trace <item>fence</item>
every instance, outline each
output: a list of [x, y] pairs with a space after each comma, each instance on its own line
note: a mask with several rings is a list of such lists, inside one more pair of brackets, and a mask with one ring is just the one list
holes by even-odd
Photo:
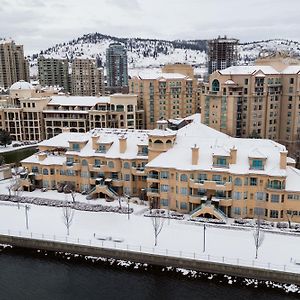
[[256, 260], [246, 260], [246, 259], [215, 256], [208, 254], [168, 249], [164, 249], [156, 247], [148, 247], [140, 245], [132, 245], [123, 243], [122, 239], [109, 237], [108, 238], [95, 236], [92, 239], [76, 238], [68, 236], [50, 235], [37, 233], [7, 230], [0, 230], [0, 235], [47, 241], [48, 242], [56, 242], [79, 245], [89, 247], [96, 247], [109, 250], [109, 249], [113, 249], [131, 252], [135, 252], [158, 255], [164, 257], [190, 259], [207, 262], [217, 263], [240, 266], [242, 267], [257, 268], [268, 270], [300, 274], [300, 266], [299, 261], [284, 265], [267, 262], [263, 262]]

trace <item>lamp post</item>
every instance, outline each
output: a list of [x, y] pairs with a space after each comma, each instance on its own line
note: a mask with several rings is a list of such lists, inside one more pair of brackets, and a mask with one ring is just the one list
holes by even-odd
[[127, 194], [126, 198], [127, 196], [127, 210], [128, 220], [130, 220], [130, 211], [129, 202], [130, 198]]
[[203, 252], [205, 252], [206, 248], [206, 225], [204, 222], [203, 231]]
[[25, 207], [25, 213], [26, 225], [27, 231], [29, 229], [28, 218], [28, 212], [30, 208], [30, 206], [26, 204]]

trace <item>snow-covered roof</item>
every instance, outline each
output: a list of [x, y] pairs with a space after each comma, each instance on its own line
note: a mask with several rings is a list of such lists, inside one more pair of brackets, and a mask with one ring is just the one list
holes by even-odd
[[300, 65], [290, 65], [281, 72], [283, 74], [298, 74], [300, 71]]
[[286, 170], [287, 175], [286, 182], [285, 190], [290, 191], [294, 191], [299, 192], [300, 190], [300, 170], [293, 167], [288, 166]]
[[31, 156], [26, 158], [27, 159], [22, 160], [22, 163], [42, 164], [43, 165], [64, 165], [62, 164], [66, 161], [65, 157], [59, 155], [47, 154], [46, 158], [41, 161], [40, 162], [38, 154], [35, 154]]
[[[178, 130], [174, 146], [166, 152], [159, 155], [147, 164], [147, 167], [152, 168], [162, 167], [163, 168], [174, 168], [180, 170], [202, 170], [207, 171], [211, 170], [218, 171], [225, 171], [234, 174], [267, 174], [273, 176], [286, 176], [286, 169], [280, 169], [280, 152], [287, 150], [284, 146], [270, 140], [260, 139], [248, 139], [234, 138], [213, 129], [201, 123], [196, 118], [193, 122]], [[228, 168], [222, 169], [213, 166], [213, 155], [228, 156], [231, 149], [237, 149], [237, 159], [236, 164], [230, 164]], [[255, 154], [257, 156], [257, 148], [261, 152], [261, 156], [267, 157], [264, 170], [251, 170], [249, 163], [249, 155]], [[192, 165], [192, 153], [191, 149], [195, 144], [199, 149], [199, 159], [197, 165]]]
[[271, 75], [280, 74], [280, 73], [270, 66], [258, 66], [256, 65], [252, 66], [246, 65], [248, 66], [234, 66], [221, 70], [217, 71], [219, 72], [223, 75], [250, 75], [260, 71], [264, 74], [267, 75]]
[[71, 106], [94, 106], [99, 103], [110, 103], [110, 97], [102, 97], [82, 96], [52, 96], [50, 101], [47, 105], [52, 105]]
[[160, 81], [164, 80], [173, 79], [186, 79], [188, 78], [186, 75], [178, 73], [165, 73], [155, 70], [154, 71], [150, 69], [148, 70], [144, 70], [138, 73], [138, 77], [141, 79], [160, 80]]
[[35, 88], [29, 83], [23, 80], [19, 80], [21, 81], [15, 82], [15, 83], [11, 85], [10, 90], [31, 90]]
[[[85, 141], [87, 142], [83, 147], [80, 152], [68, 151], [67, 150], [66, 154], [75, 154], [81, 157], [95, 157], [112, 158], [131, 159], [138, 158], [148, 158], [144, 157], [138, 156], [138, 145], [148, 145], [148, 135], [149, 131], [145, 130], [112, 129], [104, 128], [100, 128], [98, 129], [94, 129], [86, 133], [80, 133], [64, 132], [48, 140], [39, 143], [39, 146], [63, 148], [69, 148], [69, 141]], [[111, 144], [111, 145], [106, 153], [99, 153], [94, 150], [92, 144], [93, 144], [92, 139], [93, 136], [97, 136], [97, 144], [105, 143], [106, 144]], [[122, 137], [126, 139], [126, 150], [124, 153], [120, 153], [119, 139]]]

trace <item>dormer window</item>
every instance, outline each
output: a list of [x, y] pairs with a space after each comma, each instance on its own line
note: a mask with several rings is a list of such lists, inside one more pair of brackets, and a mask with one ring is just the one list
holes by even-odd
[[138, 155], [145, 156], [149, 155], [148, 154], [148, 146], [139, 146], [139, 150]]
[[251, 159], [250, 162], [251, 165], [250, 166], [251, 169], [256, 170], [263, 170], [264, 168], [264, 163], [262, 159]]
[[75, 151], [80, 151], [80, 147], [78, 143], [74, 143], [73, 145], [72, 143], [72, 150]]
[[214, 167], [223, 167], [228, 168], [228, 159], [227, 157], [217, 156], [215, 157], [214, 158]]
[[106, 153], [106, 146], [104, 145], [99, 145], [98, 150], [98, 152], [102, 153]]

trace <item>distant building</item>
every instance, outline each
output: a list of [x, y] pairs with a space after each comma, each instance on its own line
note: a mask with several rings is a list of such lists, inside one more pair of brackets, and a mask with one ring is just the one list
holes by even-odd
[[97, 62], [95, 59], [87, 58], [75, 58], [72, 64], [72, 73], [71, 78], [72, 86], [71, 91], [72, 95], [77, 96], [92, 96], [103, 95], [105, 94], [104, 87], [104, 76], [103, 69], [97, 67]]
[[124, 92], [124, 93], [128, 92], [128, 70], [127, 53], [125, 48], [122, 44], [116, 43], [112, 43], [106, 51], [106, 58], [107, 80], [107, 89], [112, 93], [120, 92]]
[[145, 119], [144, 124], [146, 129], [154, 129], [157, 121], [161, 119], [169, 119], [184, 118], [195, 113], [200, 111], [200, 102], [198, 102], [197, 87], [197, 81], [194, 77], [194, 72], [192, 67], [188, 65], [175, 64], [163, 67], [161, 71], [157, 72], [150, 69], [146, 71], [140, 72], [137, 76], [133, 76], [129, 81], [129, 89], [130, 93], [138, 94], [138, 109], [145, 111]]
[[92, 96], [81, 96], [51, 95], [49, 91], [43, 92], [35, 90], [32, 85], [24, 81], [19, 81], [11, 86], [10, 91], [10, 96], [0, 101], [0, 128], [9, 131], [13, 140], [20, 141], [40, 141], [54, 136], [63, 132], [67, 128], [72, 132], [78, 132], [83, 133], [95, 128], [112, 128], [135, 129], [137, 125], [137, 96], [129, 94], [115, 94], [108, 97]]
[[271, 139], [285, 145], [288, 149], [291, 156], [296, 158], [298, 163], [300, 162], [300, 97], [299, 86], [300, 74], [300, 61], [296, 61], [287, 57], [273, 56], [272, 57], [258, 60], [254, 66], [235, 66], [222, 70], [214, 72], [209, 79], [209, 83], [203, 85], [201, 98], [202, 118], [202, 122], [207, 125], [235, 137], [255, 137]]
[[69, 75], [69, 64], [68, 59], [59, 59], [47, 57], [41, 55], [38, 59], [38, 74], [39, 82], [41, 86], [58, 86], [64, 89], [65, 92], [69, 92], [71, 91]]
[[29, 66], [27, 61], [24, 56], [23, 45], [16, 45], [14, 41], [10, 40], [0, 40], [0, 87], [7, 89], [14, 83], [21, 80], [29, 81]]
[[210, 40], [208, 43], [208, 73], [211, 74], [217, 70], [222, 70], [231, 66], [235, 65], [237, 61], [237, 46], [239, 41], [236, 39], [229, 39], [225, 36], [223, 39], [220, 36], [216, 39]]

